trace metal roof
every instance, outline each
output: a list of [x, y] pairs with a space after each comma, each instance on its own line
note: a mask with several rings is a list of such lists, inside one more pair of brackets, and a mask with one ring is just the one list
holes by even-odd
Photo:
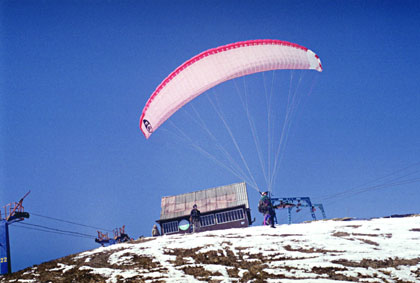
[[217, 187], [179, 195], [163, 197], [161, 201], [161, 209], [160, 220], [169, 219], [189, 215], [192, 209], [194, 204], [196, 204], [201, 213], [243, 205], [249, 208], [248, 196], [245, 182]]

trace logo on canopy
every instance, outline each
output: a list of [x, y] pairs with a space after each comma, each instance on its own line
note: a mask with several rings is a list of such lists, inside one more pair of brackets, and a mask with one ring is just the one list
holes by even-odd
[[145, 119], [143, 121], [144, 125], [149, 133], [152, 133], [153, 131], [153, 129], [149, 121]]

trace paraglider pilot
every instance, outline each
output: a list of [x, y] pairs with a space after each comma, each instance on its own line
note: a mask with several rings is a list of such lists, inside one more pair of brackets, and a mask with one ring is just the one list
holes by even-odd
[[264, 192], [262, 193], [261, 194], [261, 198], [259, 202], [258, 207], [259, 212], [263, 213], [264, 214], [264, 218], [263, 225], [269, 225], [273, 228], [275, 228], [274, 224], [275, 212], [273, 205], [269, 196], [268, 197], [268, 192]]
[[275, 209], [289, 208], [294, 206], [294, 204], [286, 203], [282, 202], [281, 200], [279, 204], [273, 206], [273, 202], [269, 195], [269, 192], [263, 192], [262, 191], [260, 200], [258, 205], [258, 209], [260, 213], [264, 214], [264, 218], [263, 225], [272, 225], [270, 226], [274, 228], [274, 221], [276, 216]]
[[198, 211], [197, 206], [198, 205], [194, 204], [190, 214], [190, 222], [192, 225], [193, 233], [198, 232], [200, 228], [200, 218], [201, 214], [199, 210]]

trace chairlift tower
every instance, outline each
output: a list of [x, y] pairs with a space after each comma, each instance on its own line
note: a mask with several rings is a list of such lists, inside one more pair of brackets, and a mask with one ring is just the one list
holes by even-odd
[[22, 221], [26, 218], [29, 218], [29, 213], [25, 212], [22, 203], [24, 199], [30, 192], [30, 191], [21, 198], [19, 202], [10, 203], [4, 206], [4, 215], [0, 209], [0, 275], [11, 273], [10, 245], [9, 238], [9, 231], [8, 226], [13, 223]]
[[316, 217], [315, 212], [317, 207], [320, 211], [321, 211], [323, 219], [326, 219], [326, 215], [322, 204], [312, 204], [312, 203], [309, 197], [287, 197], [285, 198], [271, 198], [271, 200], [274, 206], [285, 207], [289, 208], [288, 209], [288, 223], [291, 224], [292, 222], [291, 215], [293, 208], [296, 208], [296, 212], [302, 211], [300, 210], [304, 207], [305, 207], [309, 208], [310, 212], [311, 215], [313, 220], [316, 220]]

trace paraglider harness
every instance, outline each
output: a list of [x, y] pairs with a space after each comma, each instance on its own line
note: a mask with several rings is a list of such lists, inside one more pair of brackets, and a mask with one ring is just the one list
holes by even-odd
[[264, 214], [268, 212], [268, 211], [272, 206], [271, 200], [267, 192], [263, 192], [265, 193], [261, 193], [261, 199], [259, 200], [258, 209], [259, 212]]

